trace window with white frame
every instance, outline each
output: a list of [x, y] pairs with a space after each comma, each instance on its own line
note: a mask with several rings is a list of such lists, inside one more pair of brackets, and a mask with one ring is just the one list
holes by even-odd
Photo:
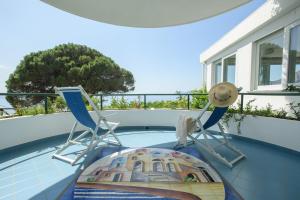
[[276, 33], [266, 37], [258, 42], [259, 67], [258, 74], [258, 84], [259, 86], [270, 85], [279, 85], [281, 84], [283, 56], [283, 45], [284, 41], [283, 36], [283, 31], [278, 32], [280, 33]]
[[221, 77], [222, 79], [222, 61], [220, 60], [218, 61], [216, 61], [213, 66], [214, 66], [214, 70], [213, 70], [214, 72], [214, 76], [213, 80], [214, 84], [220, 83], [222, 81]]
[[236, 62], [236, 56], [235, 54], [216, 61], [213, 64], [213, 74], [212, 72], [213, 80], [212, 84], [217, 84], [221, 82], [230, 82], [234, 84], [235, 84], [235, 80]]
[[235, 75], [236, 61], [236, 57], [237, 56], [233, 55], [229, 57], [228, 57], [223, 60], [223, 81], [225, 82], [229, 82], [234, 84], [235, 82]]
[[298, 25], [290, 29], [290, 34], [289, 51], [288, 72], [288, 81], [289, 83], [293, 83], [300, 84], [300, 25]]

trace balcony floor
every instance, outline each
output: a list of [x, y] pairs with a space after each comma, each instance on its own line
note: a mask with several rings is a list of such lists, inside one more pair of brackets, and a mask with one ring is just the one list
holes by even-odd
[[[246, 200], [261, 200], [270, 199], [274, 200], [291, 199], [296, 199], [300, 198], [300, 185], [298, 180], [300, 180], [300, 154], [262, 143], [247, 140], [234, 137], [231, 142], [246, 154], [247, 158], [238, 163], [232, 170], [217, 161], [206, 153], [199, 147], [195, 145], [204, 155], [208, 161]], [[58, 145], [62, 144], [66, 139], [67, 135], [63, 135], [23, 145], [10, 150], [0, 151], [0, 200], [8, 199], [12, 200], [17, 199], [37, 199], [41, 200], [46, 199], [56, 199], [77, 175], [80, 169], [86, 163], [79, 163], [78, 165], [72, 166], [61, 161], [51, 158]], [[176, 140], [174, 130], [133, 130], [120, 131], [118, 135], [124, 146], [131, 147], [153, 147], [171, 148]], [[93, 156], [92, 153], [84, 162], [88, 162]]]

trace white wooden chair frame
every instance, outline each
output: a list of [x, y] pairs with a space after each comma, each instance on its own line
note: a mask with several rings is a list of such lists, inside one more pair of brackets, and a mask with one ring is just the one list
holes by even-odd
[[[246, 157], [243, 153], [231, 144], [230, 143], [227, 137], [227, 135], [224, 131], [222, 126], [219, 121], [217, 124], [220, 130], [219, 136], [223, 137], [222, 138], [222, 139], [218, 138], [208, 130], [204, 128], [202, 123], [200, 119], [204, 114], [207, 110], [208, 108], [211, 104], [209, 101], [207, 104], [200, 113], [198, 117], [196, 118], [196, 122], [199, 128], [200, 128], [200, 132], [199, 133], [195, 132], [194, 134], [197, 133], [197, 134], [194, 138], [193, 134], [188, 134], [188, 138], [189, 138], [194, 142], [198, 144], [211, 155], [213, 156], [229, 167], [232, 168], [235, 163]], [[223, 156], [215, 150], [215, 148], [220, 146], [223, 145], [238, 155], [236, 158], [230, 161]], [[219, 145], [214, 147], [208, 142], [209, 137], [210, 137], [219, 143]], [[198, 139], [202, 134], [204, 139]]]
[[[78, 136], [74, 138], [74, 134], [76, 130], [77, 126], [79, 122], [78, 123], [77, 119], [72, 128], [69, 136], [65, 144], [59, 149], [54, 153], [53, 157], [67, 162], [73, 165], [81, 158], [94, 148], [101, 142], [108, 144], [122, 145], [120, 141], [116, 135], [115, 135], [114, 131], [119, 124], [114, 122], [108, 122], [106, 118], [102, 116], [94, 103], [82, 87], [78, 86], [79, 87], [56, 87], [55, 90], [60, 96], [64, 98], [63, 91], [74, 90], [80, 90], [81, 94], [88, 102], [93, 108], [96, 113], [98, 120], [97, 119], [95, 130], [89, 127], [83, 126], [88, 129], [82, 133]], [[73, 160], [67, 156], [62, 154], [66, 149], [73, 145], [82, 145], [87, 147], [83, 150]], [[91, 134], [91, 139], [89, 143], [82, 141], [83, 138], [89, 134]], [[107, 129], [108, 130], [105, 134], [98, 135], [99, 128]], [[108, 135], [113, 135], [114, 140], [109, 140]]]

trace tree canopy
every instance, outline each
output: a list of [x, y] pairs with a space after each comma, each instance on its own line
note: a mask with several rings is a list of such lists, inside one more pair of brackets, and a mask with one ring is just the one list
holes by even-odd
[[[7, 92], [30, 93], [53, 93], [55, 86], [73, 86], [82, 85], [88, 93], [96, 93], [101, 92], [105, 93], [118, 92], [125, 92], [134, 90], [134, 78], [131, 72], [121, 67], [110, 58], [105, 56], [96, 50], [83, 45], [70, 44], [62, 44], [50, 49], [29, 54], [24, 57], [6, 82]], [[6, 98], [14, 107], [19, 106], [33, 105], [41, 101], [42, 97], [32, 96], [23, 97], [9, 96]]]

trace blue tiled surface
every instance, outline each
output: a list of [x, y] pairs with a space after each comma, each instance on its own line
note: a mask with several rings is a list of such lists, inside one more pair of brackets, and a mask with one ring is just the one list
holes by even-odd
[[199, 147], [200, 150], [214, 167], [218, 170], [225, 179], [229, 181], [234, 188], [246, 199], [261, 200], [268, 199], [277, 200], [288, 199], [286, 200], [300, 199], [300, 185], [299, 181], [300, 175], [300, 154], [283, 150], [261, 143], [236, 138], [232, 138], [232, 143], [243, 152], [246, 154], [247, 158], [238, 163], [233, 169], [229, 169], [225, 166], [218, 162]]
[[[5, 199], [13, 200], [22, 199], [56, 199], [59, 194], [68, 186], [79, 172], [81, 167], [86, 163], [79, 163], [78, 165], [72, 166], [56, 159], [51, 159], [51, 156], [59, 145], [65, 141], [67, 136], [61, 136], [49, 139], [23, 146], [7, 151], [0, 152], [0, 200]], [[240, 162], [231, 170], [207, 154], [198, 147], [205, 157], [238, 192], [247, 200], [263, 200], [270, 199], [274, 200], [281, 199], [300, 199], [300, 175], [299, 171], [300, 167], [300, 155], [291, 153], [260, 143], [246, 141], [233, 137], [232, 142], [247, 155], [247, 159]], [[120, 138], [124, 146], [133, 147], [155, 146], [168, 148], [172, 147], [174, 141], [176, 140], [174, 131], [162, 130], [137, 131], [124, 131], [120, 134]], [[94, 152], [86, 160], [87, 163], [98, 152]]]

